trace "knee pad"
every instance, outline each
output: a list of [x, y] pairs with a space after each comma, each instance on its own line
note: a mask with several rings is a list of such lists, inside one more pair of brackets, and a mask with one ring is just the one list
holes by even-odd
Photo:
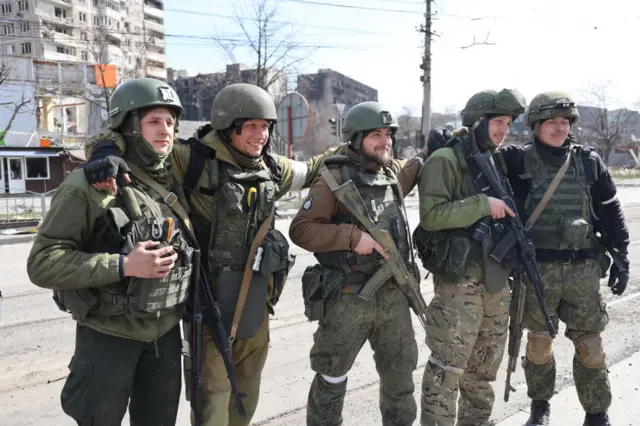
[[345, 375], [338, 377], [333, 377], [322, 374], [321, 373], [321, 377], [327, 382], [331, 384], [339, 384], [347, 380], [347, 375]]
[[583, 366], [589, 369], [599, 369], [605, 367], [605, 359], [606, 355], [603, 350], [602, 340], [600, 334], [601, 333], [590, 333], [577, 337], [571, 336], [576, 349], [577, 358]]
[[528, 331], [528, 340], [526, 348], [526, 356], [527, 360], [534, 364], [543, 365], [551, 361], [553, 356], [552, 348], [553, 338], [546, 333], [534, 332]]

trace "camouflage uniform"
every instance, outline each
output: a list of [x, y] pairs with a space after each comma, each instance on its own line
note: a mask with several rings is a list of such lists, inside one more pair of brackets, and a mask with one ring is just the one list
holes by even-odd
[[[623, 272], [613, 265], [611, 286], [616, 294], [623, 292], [628, 278], [628, 262], [626, 258], [628, 237], [619, 203], [615, 197], [615, 187], [601, 159], [592, 149], [575, 144], [571, 135], [560, 148], [549, 146], [538, 139], [540, 125], [546, 120], [558, 117], [567, 118], [573, 125], [579, 117], [578, 109], [565, 92], [547, 92], [535, 96], [525, 113], [525, 122], [533, 129], [536, 139], [531, 145], [505, 147], [504, 155], [522, 216], [525, 221], [541, 201], [552, 180], [565, 161], [569, 162], [565, 175], [528, 233], [536, 248], [536, 258], [539, 263], [546, 306], [557, 330], [559, 319], [566, 324], [566, 335], [574, 344], [573, 375], [580, 402], [586, 412], [585, 425], [609, 425], [606, 414], [611, 402], [611, 394], [601, 336], [609, 320], [604, 297], [600, 289], [600, 278], [605, 276], [609, 261], [595, 232], [606, 233], [627, 270]], [[532, 413], [527, 425], [548, 425], [550, 410], [549, 402], [555, 391], [556, 366], [551, 340], [531, 286], [528, 286], [523, 324], [529, 330], [526, 354], [523, 361], [529, 396], [532, 400]], [[604, 220], [594, 220], [594, 214]]]
[[[317, 174], [323, 156], [317, 156], [306, 162], [294, 161], [284, 156], [268, 153], [267, 145], [259, 158], [251, 158], [230, 147], [230, 132], [238, 132], [245, 120], [264, 119], [270, 123], [270, 140], [277, 117], [273, 100], [267, 92], [255, 85], [239, 83], [227, 86], [219, 92], [213, 102], [211, 122], [197, 130], [195, 137], [175, 145], [170, 156], [173, 176], [185, 189], [190, 215], [199, 245], [203, 251], [203, 262], [228, 331], [236, 308], [243, 270], [248, 258], [250, 244], [263, 221], [267, 219], [276, 200], [290, 191], [309, 186]], [[277, 231], [272, 223], [266, 239], [277, 248], [278, 255], [262, 257], [281, 260], [272, 269], [254, 274], [232, 350], [239, 391], [247, 395], [244, 401], [248, 419], [242, 419], [238, 414], [223, 361], [208, 328], [204, 328], [205, 341], [203, 426], [248, 426], [258, 405], [261, 377], [269, 347], [269, 315], [280, 295], [293, 260], [288, 254], [288, 244], [285, 237]], [[245, 204], [250, 188], [257, 188], [256, 213], [251, 213]], [[116, 155], [124, 153], [126, 148], [115, 139]], [[90, 144], [84, 147], [88, 158], [97, 145]], [[189, 371], [185, 371], [189, 400], [191, 376]], [[186, 359], [185, 368], [190, 368], [190, 361]], [[103, 143], [98, 149], [106, 149]], [[196, 178], [187, 183], [189, 177]]]
[[[76, 169], [62, 183], [53, 197], [51, 206], [38, 232], [27, 262], [27, 271], [32, 282], [41, 287], [54, 289], [54, 299], [62, 311], [70, 312], [77, 323], [75, 352], [69, 364], [70, 373], [62, 389], [61, 402], [63, 411], [81, 425], [111, 426], [120, 425], [128, 406], [132, 425], [173, 426], [176, 420], [181, 389], [181, 340], [179, 326], [190, 283], [192, 240], [181, 237], [189, 232], [188, 224], [180, 221], [159, 192], [134, 175], [131, 185], [124, 186], [116, 197], [92, 189], [82, 169]], [[94, 139], [92, 143], [108, 138], [118, 138], [130, 148], [125, 162], [136, 166], [167, 191], [178, 191], [167, 170], [164, 155], [157, 154], [140, 135], [138, 108], [163, 107], [173, 110], [178, 118], [182, 110], [176, 94], [165, 82], [151, 79], [136, 79], [123, 84], [116, 89], [111, 98], [112, 112], [108, 130]], [[124, 276], [124, 256], [132, 250], [137, 242], [155, 240], [150, 225], [167, 217], [173, 218], [180, 233], [169, 240], [179, 257], [172, 271], [164, 279], [144, 279]]]
[[[496, 147], [488, 135], [489, 119], [498, 116], [517, 116], [524, 111], [524, 102], [519, 92], [505, 89], [500, 92], [486, 91], [478, 93], [469, 99], [462, 114], [464, 128], [454, 133], [454, 138], [431, 154], [424, 166], [419, 184], [421, 224], [413, 234], [425, 268], [434, 274], [434, 295], [427, 312], [429, 331], [425, 340], [431, 351], [424, 373], [422, 387], [422, 409], [421, 422], [422, 426], [484, 425], [489, 419], [495, 397], [491, 384], [495, 380], [503, 355], [507, 336], [510, 294], [507, 279], [510, 272], [488, 259], [489, 246], [472, 238], [471, 229], [475, 223], [491, 214], [488, 196], [478, 193], [468, 170], [463, 143], [476, 143], [479, 149], [493, 151]], [[501, 165], [500, 157], [494, 154], [496, 164]], [[460, 390], [456, 417], [456, 401]]]
[[[347, 387], [347, 375], [363, 345], [368, 340], [374, 352], [374, 359], [380, 379], [380, 408], [383, 425], [413, 425], [417, 412], [412, 374], [417, 365], [417, 347], [407, 298], [392, 279], [385, 281], [368, 302], [357, 295], [378, 269], [382, 258], [379, 254], [359, 255], [353, 251], [362, 237], [364, 228], [335, 197], [324, 177], [320, 177], [311, 188], [305, 203], [291, 223], [290, 238], [297, 245], [314, 253], [320, 264], [306, 269], [302, 281], [306, 312], [310, 320], [320, 319], [310, 354], [311, 367], [316, 373], [309, 392], [307, 407], [307, 425], [342, 425], [342, 410]], [[351, 143], [347, 155], [331, 157], [325, 161], [328, 170], [339, 184], [352, 180], [362, 197], [369, 214], [379, 227], [390, 231], [405, 262], [411, 266], [409, 233], [401, 206], [400, 194], [406, 194], [413, 188], [426, 153], [422, 153], [405, 163], [395, 160], [383, 167], [361, 156], [361, 142], [370, 130], [390, 127], [394, 133], [398, 126], [395, 119], [376, 102], [366, 102], [354, 106], [346, 115], [342, 139]], [[311, 291], [318, 282], [323, 289], [321, 296]]]

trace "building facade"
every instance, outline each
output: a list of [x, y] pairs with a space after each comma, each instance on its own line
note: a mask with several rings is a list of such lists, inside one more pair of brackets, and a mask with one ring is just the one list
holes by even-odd
[[76, 61], [94, 64], [108, 64], [116, 67], [125, 74], [124, 78], [147, 76], [166, 80], [164, 25], [164, 8], [162, 0], [0, 0], [0, 54], [22, 56], [40, 60], [63, 61]]

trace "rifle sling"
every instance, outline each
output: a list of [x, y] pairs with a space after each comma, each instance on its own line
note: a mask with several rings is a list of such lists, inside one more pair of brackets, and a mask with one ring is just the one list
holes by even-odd
[[275, 214], [275, 202], [270, 214], [263, 222], [257, 232], [250, 247], [249, 254], [245, 267], [240, 290], [235, 310], [229, 338], [230, 343], [234, 342], [238, 327], [241, 319], [249, 288], [254, 272], [252, 266], [258, 248], [264, 240], [269, 229]]
[[186, 227], [190, 235], [195, 241], [195, 237], [191, 223], [186, 211], [179, 202], [177, 195], [169, 191], [150, 177], [140, 168], [134, 164], [130, 163], [127, 163], [134, 177], [151, 188], [161, 196], [164, 201], [181, 220]]
[[544, 194], [542, 199], [536, 207], [531, 215], [528, 219], [524, 226], [525, 231], [529, 231], [547, 205], [550, 199], [554, 193], [562, 179], [564, 177], [569, 165], [571, 157], [571, 152], [568, 153], [567, 158], [554, 177], [551, 183]]

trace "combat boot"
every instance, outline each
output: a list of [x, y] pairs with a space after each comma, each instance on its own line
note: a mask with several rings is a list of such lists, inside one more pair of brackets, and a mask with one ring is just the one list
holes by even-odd
[[608, 415], [605, 411], [604, 413], [600, 413], [592, 414], [586, 413], [584, 422], [582, 426], [611, 426]]
[[531, 404], [531, 413], [529, 418], [527, 422], [524, 426], [549, 426], [550, 416], [550, 404], [548, 401], [540, 400], [533, 400]]

